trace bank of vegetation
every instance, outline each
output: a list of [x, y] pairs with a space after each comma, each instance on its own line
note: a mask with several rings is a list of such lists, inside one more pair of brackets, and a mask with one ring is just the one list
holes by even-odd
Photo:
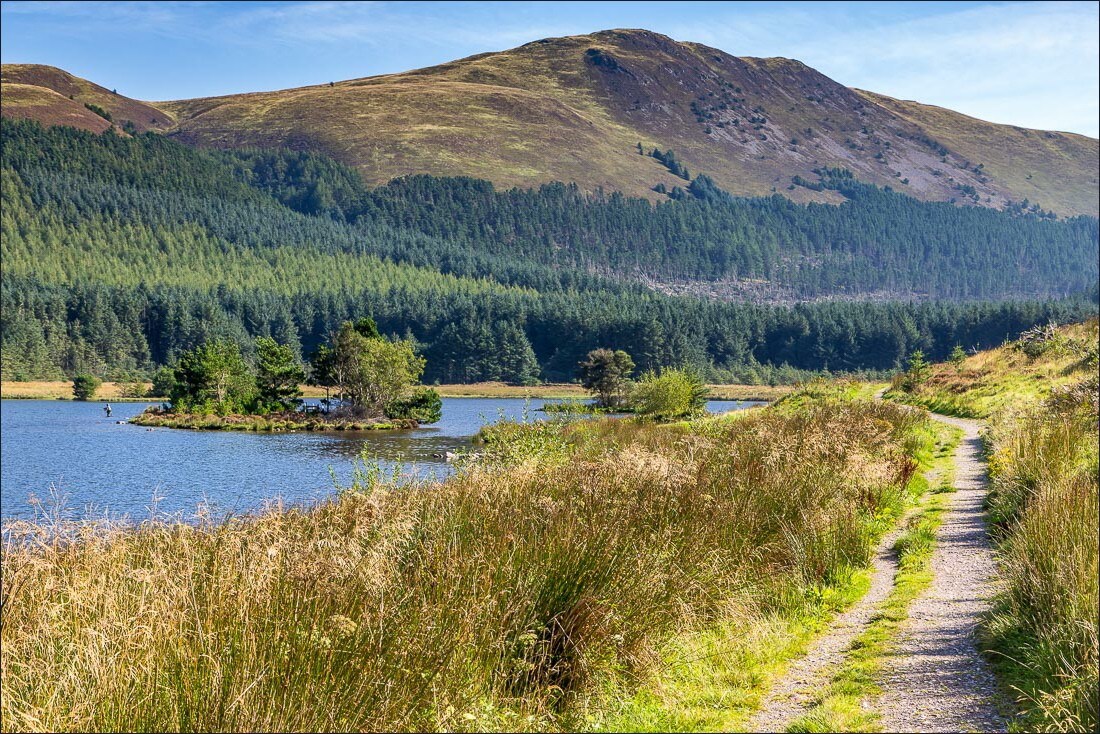
[[895, 377], [887, 398], [927, 408], [935, 412], [969, 418], [985, 418], [1008, 411], [1020, 405], [1037, 403], [1048, 397], [1052, 391], [1075, 386], [1088, 379], [1097, 364], [1098, 320], [1094, 318], [1060, 327], [1053, 323], [1040, 324], [990, 350], [968, 352], [958, 345], [943, 363], [932, 365], [923, 353], [911, 355], [905, 371]]
[[[555, 184], [530, 191], [498, 192], [484, 181], [417, 177], [366, 190], [354, 172], [322, 157], [284, 151], [202, 151], [154, 134], [123, 138], [4, 119], [0, 230], [5, 274], [0, 289], [0, 371], [5, 379], [60, 379], [84, 372], [125, 382], [147, 377], [207, 340], [233, 339], [249, 357], [255, 337], [270, 336], [305, 357], [345, 321], [372, 313], [384, 335], [416, 340], [428, 362], [423, 379], [448, 383], [494, 380], [517, 384], [571, 379], [575, 364], [592, 349], [611, 344], [630, 352], [642, 372], [687, 364], [713, 382], [787, 384], [826, 371], [893, 370], [916, 348], [932, 359], [945, 358], [954, 344], [987, 348], [1047, 320], [1071, 321], [1095, 307], [1076, 300], [976, 303], [928, 302], [926, 296], [957, 299], [1058, 298], [1088, 291], [1096, 280], [1097, 228], [1094, 218], [1053, 221], [922, 202], [871, 187], [850, 192], [853, 201], [842, 206], [797, 205], [779, 197], [741, 200], [713, 192], [659, 205]], [[836, 301], [784, 307], [660, 295], [645, 283], [702, 278], [750, 280], [761, 289]], [[904, 301], [858, 302], [869, 293]]]
[[601, 348], [592, 351], [577, 365], [581, 384], [594, 397], [591, 402], [572, 400], [545, 404], [543, 410], [550, 413], [577, 414], [631, 413], [658, 421], [696, 417], [703, 413], [710, 390], [695, 371], [683, 368], [667, 368], [646, 373], [633, 380], [634, 361], [626, 351]]
[[694, 670], [685, 641], [708, 637], [744, 665], [745, 676], [724, 680], [733, 705], [696, 722], [713, 729], [717, 715], [747, 713], [781, 660], [796, 653], [808, 633], [857, 592], [876, 539], [901, 514], [920, 463], [933, 451], [933, 428], [914, 411], [824, 391], [731, 418], [666, 424], [625, 419], [498, 426], [496, 441], [445, 483], [392, 485], [367, 466], [339, 496], [311, 508], [284, 508], [216, 523], [147, 522], [137, 527], [42, 522], [8, 525], [3, 553], [2, 647], [4, 679], [0, 702], [5, 730], [529, 730], [672, 725], [686, 715], [672, 690], [652, 683], [656, 670]]
[[1098, 709], [1100, 694], [1100, 591], [1097, 586], [1100, 575], [1100, 463], [1100, 400], [1098, 352], [1100, 329], [1095, 319], [1078, 325], [1037, 327], [999, 349], [959, 358], [944, 365], [915, 364], [896, 384], [890, 396], [958, 415], [991, 417], [987, 439], [990, 455], [991, 490], [988, 513], [999, 553], [998, 572], [1003, 582], [983, 631], [993, 664], [1018, 707], [1013, 727], [1021, 731], [1095, 731], [1100, 724]]
[[246, 361], [235, 341], [213, 340], [182, 355], [174, 369], [162, 369], [154, 380], [153, 391], [168, 396], [170, 403], [150, 408], [130, 421], [138, 425], [213, 430], [275, 431], [290, 430], [378, 430], [416, 427], [421, 423], [436, 423], [441, 417], [441, 400], [436, 390], [415, 386], [426, 364], [409, 340], [390, 340], [380, 334], [373, 319], [367, 317], [343, 323], [329, 343], [321, 346], [310, 359], [309, 380], [327, 390], [322, 408], [303, 408], [300, 385], [308, 374], [291, 349], [269, 337], [259, 337], [255, 344], [255, 365]]

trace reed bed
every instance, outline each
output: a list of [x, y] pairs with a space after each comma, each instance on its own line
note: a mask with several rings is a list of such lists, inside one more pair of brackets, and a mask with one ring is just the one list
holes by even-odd
[[1016, 690], [1023, 716], [1018, 725], [1023, 730], [1056, 731], [1096, 731], [1100, 726], [1098, 676], [1100, 669], [1100, 587], [1100, 542], [1096, 518], [1100, 517], [1096, 382], [1059, 393], [1044, 406], [1020, 414], [1003, 416], [995, 425], [991, 436], [995, 450], [991, 464], [993, 487], [989, 508], [1001, 541], [999, 570], [1004, 583], [986, 631], [1006, 681]]
[[554, 729], [583, 728], [576, 703], [611, 684], [621, 690], [643, 680], [674, 636], [728, 620], [795, 615], [832, 583], [867, 563], [875, 539], [901, 510], [917, 453], [928, 449], [929, 428], [914, 412], [887, 404], [821, 400], [790, 410], [759, 410], [735, 419], [669, 427], [611, 419], [566, 425], [503, 427], [481, 456], [444, 483], [391, 484], [366, 471], [332, 500], [307, 508], [282, 508], [214, 523], [146, 522], [135, 527], [86, 523], [17, 523], [6, 526], [2, 562], [0, 702], [4, 730], [172, 730], [279, 731]]

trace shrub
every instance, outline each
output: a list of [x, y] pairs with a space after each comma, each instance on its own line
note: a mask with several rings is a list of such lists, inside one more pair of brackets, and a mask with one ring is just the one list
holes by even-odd
[[92, 399], [101, 384], [101, 380], [97, 377], [88, 373], [80, 373], [75, 376], [73, 380], [73, 394], [75, 399], [79, 401], [86, 401]]
[[1036, 326], [1022, 333], [1020, 337], [1013, 343], [1013, 347], [1033, 359], [1056, 347], [1061, 341], [1056, 325], [1052, 323]]
[[669, 420], [687, 417], [700, 413], [706, 404], [707, 388], [698, 375], [693, 372], [683, 369], [670, 368], [658, 373], [648, 372], [633, 388], [630, 395], [630, 404], [634, 412], [646, 417], [662, 420]]
[[439, 393], [432, 388], [420, 387], [408, 395], [390, 402], [385, 409], [385, 417], [393, 419], [411, 419], [423, 424], [437, 423], [442, 417], [442, 403]]

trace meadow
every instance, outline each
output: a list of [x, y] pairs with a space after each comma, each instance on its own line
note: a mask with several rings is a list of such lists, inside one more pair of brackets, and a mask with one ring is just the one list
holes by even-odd
[[[129, 527], [49, 519], [6, 526], [2, 560], [3, 730], [487, 730], [715, 726], [718, 708], [702, 706], [681, 687], [655, 683], [671, 667], [687, 677], [712, 674], [719, 655], [738, 669], [707, 686], [727, 698], [726, 717], [750, 712], [769, 679], [836, 610], [858, 595], [872, 546], [912, 498], [915, 479], [934, 451], [935, 431], [919, 413], [819, 388], [817, 393], [732, 417], [669, 425], [609, 419], [569, 424], [504, 424], [457, 476], [438, 484], [394, 483], [368, 464], [336, 498], [308, 508], [279, 507], [218, 523], [182, 524], [153, 520]], [[709, 654], [694, 662], [703, 640]]]

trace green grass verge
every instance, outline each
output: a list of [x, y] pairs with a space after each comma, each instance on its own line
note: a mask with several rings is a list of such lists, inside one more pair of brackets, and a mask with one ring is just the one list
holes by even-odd
[[[574, 722], [579, 729], [610, 731], [725, 731], [741, 729], [760, 705], [771, 686], [784, 675], [791, 662], [804, 654], [813, 640], [826, 630], [835, 617], [865, 595], [870, 585], [869, 569], [852, 569], [831, 584], [814, 590], [803, 607], [785, 616], [757, 619], [751, 624], [727, 622], [673, 639], [655, 670], [659, 672], [630, 693], [610, 686], [584, 717]], [[962, 435], [960, 430], [936, 423], [927, 428], [914, 428], [907, 450], [925, 472], [935, 469], [942, 481], [932, 492], [933, 498], [911, 522], [896, 546], [902, 568], [898, 581], [905, 587], [894, 592], [884, 613], [889, 622], [876, 620], [875, 626], [857, 641], [856, 654], [861, 658], [831, 681], [826, 708], [818, 705], [802, 731], [831, 731], [856, 721], [859, 704], [842, 699], [842, 693], [870, 685], [875, 666], [871, 659], [880, 639], [888, 641], [910, 602], [928, 583], [931, 577], [926, 568], [944, 505], [941, 493], [952, 489], [952, 458]], [[915, 474], [907, 488], [911, 503], [930, 494], [926, 473]], [[851, 386], [829, 390], [843, 392], [843, 399], [872, 396], [878, 385], [868, 385], [857, 391]], [[884, 522], [879, 533], [885, 533], [892, 523]], [[818, 709], [830, 712], [818, 721]], [[869, 721], [857, 730], [870, 729]], [[708, 419], [711, 423], [726, 417]]]
[[757, 709], [772, 684], [783, 676], [791, 662], [807, 652], [809, 644], [828, 627], [834, 617], [862, 597], [870, 586], [870, 573], [865, 569], [852, 569], [835, 583], [815, 589], [802, 609], [793, 615], [756, 618], [750, 623], [730, 620], [699, 632], [676, 637], [665, 649], [656, 675], [631, 693], [610, 685], [587, 715], [576, 723], [579, 728], [592, 730], [653, 732], [668, 731], [737, 731]]
[[[896, 541], [894, 548], [898, 558], [898, 570], [893, 589], [864, 632], [854, 641], [846, 659], [807, 712], [789, 725], [788, 732], [867, 732], [879, 730], [877, 713], [864, 705], [866, 700], [882, 692], [877, 682], [885, 657], [896, 643], [898, 628], [907, 617], [910, 603], [930, 585], [932, 578], [929, 563], [936, 541], [936, 534], [947, 506], [946, 494], [953, 491], [953, 456], [962, 435], [960, 430], [939, 424], [937, 449], [930, 467], [937, 472], [937, 484], [926, 497], [923, 507], [908, 520], [905, 532]], [[921, 476], [918, 486], [928, 487], [927, 480]]]

